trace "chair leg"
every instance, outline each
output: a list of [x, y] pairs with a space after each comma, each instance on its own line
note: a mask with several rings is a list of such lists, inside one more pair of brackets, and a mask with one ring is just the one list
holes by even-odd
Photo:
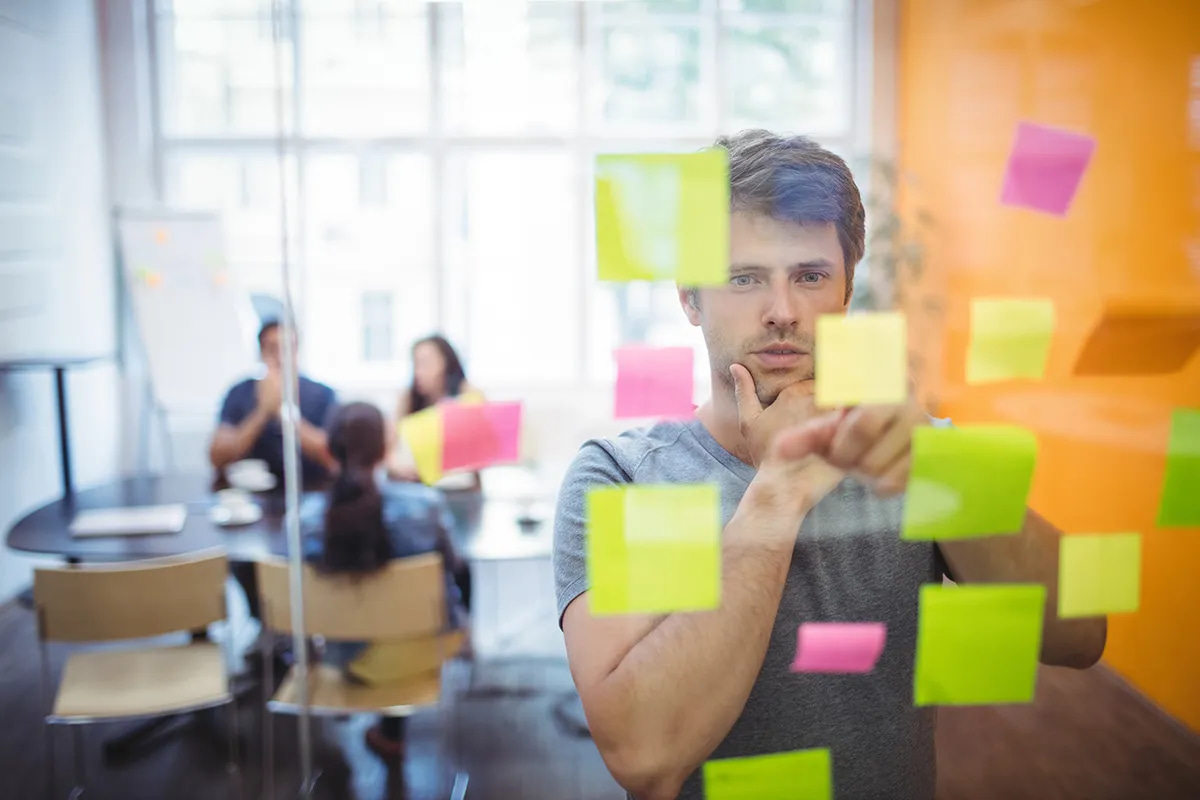
[[75, 780], [71, 795], [72, 800], [82, 795], [86, 786], [86, 769], [83, 730], [83, 725], [72, 725], [72, 747], [74, 758], [74, 766]]
[[55, 743], [53, 734], [54, 726], [43, 722], [44, 729], [45, 749], [44, 761], [46, 766], [45, 785], [45, 792], [46, 800], [52, 800], [55, 793]]
[[228, 725], [229, 733], [229, 761], [227, 768], [232, 783], [231, 794], [240, 798], [242, 794], [241, 787], [241, 775], [239, 755], [238, 738], [237, 705], [235, 697], [228, 705], [226, 711], [229, 717]]
[[274, 800], [275, 794], [274, 769], [274, 754], [273, 715], [267, 706], [270, 701], [274, 688], [273, 646], [268, 646], [265, 642], [271, 637], [264, 637], [263, 652], [263, 687], [264, 695], [263, 704], [260, 710], [263, 729], [263, 778], [265, 790], [265, 797], [269, 800]]

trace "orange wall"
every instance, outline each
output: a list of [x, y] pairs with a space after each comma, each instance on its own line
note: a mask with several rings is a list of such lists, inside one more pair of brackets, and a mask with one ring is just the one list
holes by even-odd
[[[934, 218], [925, 271], [908, 298], [913, 340], [926, 360], [922, 384], [939, 412], [961, 422], [1001, 421], [1027, 425], [1039, 435], [1040, 456], [1031, 503], [1069, 533], [1133, 530], [1144, 534], [1143, 604], [1137, 613], [1111, 617], [1106, 661], [1158, 704], [1200, 732], [1200, 530], [1154, 528], [1171, 408], [1200, 405], [1200, 357], [1193, 357], [1181, 373], [1148, 377], [1071, 377], [1071, 366], [1106, 302], [1118, 300], [1193, 306], [1200, 314], [1200, 119], [1189, 120], [1188, 103], [1193, 97], [1200, 108], [1200, 3], [1193, 0], [908, 0], [900, 4], [898, 98], [899, 161], [916, 181], [904, 197], [905, 214], [924, 207]], [[965, 386], [968, 298], [979, 295], [1050, 296], [1058, 306], [1058, 327], [1045, 382]], [[1098, 139], [1097, 151], [1069, 215], [1063, 219], [998, 204], [1005, 163], [1018, 121], [1027, 120], [1089, 133]]]

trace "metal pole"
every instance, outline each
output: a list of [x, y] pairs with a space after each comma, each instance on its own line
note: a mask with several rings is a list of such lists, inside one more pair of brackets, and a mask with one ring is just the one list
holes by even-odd
[[285, 527], [289, 556], [289, 586], [293, 634], [294, 674], [300, 697], [300, 712], [297, 717], [300, 764], [301, 796], [307, 796], [312, 786], [312, 763], [308, 681], [308, 668], [303, 591], [302, 546], [298, 511], [302, 478], [299, 459], [297, 429], [299, 419], [295, 316], [292, 289], [289, 225], [289, 196], [287, 174], [287, 143], [290, 135], [286, 128], [283, 83], [283, 50], [284, 0], [274, 0], [272, 4], [272, 25], [275, 61], [277, 142], [280, 176], [280, 201], [281, 261], [284, 314], [281, 327], [283, 395], [281, 418], [284, 451]]
[[73, 495], [73, 484], [69, 441], [68, 420], [68, 414], [65, 379], [65, 366], [58, 364], [54, 368], [57, 403], [62, 485], [65, 499], [70, 499]]

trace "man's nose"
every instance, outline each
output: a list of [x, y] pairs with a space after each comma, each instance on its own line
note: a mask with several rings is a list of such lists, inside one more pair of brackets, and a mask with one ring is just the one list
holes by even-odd
[[769, 327], [791, 328], [797, 324], [799, 318], [797, 301], [792, 291], [790, 281], [772, 281], [768, 304], [764, 314], [763, 323]]

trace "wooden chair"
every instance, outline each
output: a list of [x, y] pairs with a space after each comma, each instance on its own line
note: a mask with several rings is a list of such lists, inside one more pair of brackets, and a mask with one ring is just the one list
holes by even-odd
[[[321, 574], [308, 564], [303, 565], [304, 635], [332, 641], [386, 642], [409, 660], [406, 678], [383, 684], [366, 684], [347, 680], [340, 668], [315, 663], [306, 670], [307, 702], [302, 694], [296, 666], [291, 668], [266, 708], [270, 713], [297, 714], [307, 711], [318, 716], [343, 716], [353, 713], [372, 712], [391, 717], [407, 717], [419, 710], [441, 705], [443, 663], [457, 652], [463, 636], [445, 631], [447, 624], [445, 575], [440, 554], [430, 553], [392, 561], [377, 573], [363, 577]], [[283, 559], [257, 563], [262, 625], [271, 631], [294, 634], [288, 564]], [[267, 796], [273, 796], [274, 752], [270, 718], [264, 725], [264, 771], [268, 786]], [[454, 770], [451, 793], [452, 800], [465, 798], [468, 775]], [[264, 686], [274, 686], [272, 659], [264, 652]]]
[[[74, 782], [72, 798], [82, 793], [85, 779], [82, 728], [85, 724], [135, 720], [189, 712], [232, 704], [223, 646], [201, 640], [186, 644], [94, 649], [73, 653], [66, 659], [56, 691], [51, 690], [49, 643], [96, 643], [157, 637], [172, 633], [201, 631], [211, 624], [226, 619], [227, 558], [223, 551], [213, 550], [187, 556], [122, 563], [34, 570], [34, 599], [41, 656], [41, 674], [45, 706], [46, 788], [48, 798], [54, 794], [54, 725], [68, 725], [73, 729]], [[230, 770], [236, 770], [236, 717], [232, 705], [228, 708]]]

